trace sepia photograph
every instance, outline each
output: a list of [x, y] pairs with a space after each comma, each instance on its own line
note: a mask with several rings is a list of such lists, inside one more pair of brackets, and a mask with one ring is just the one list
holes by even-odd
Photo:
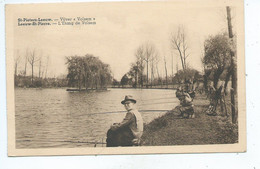
[[222, 1], [214, 2], [202, 0], [192, 1], [112, 2], [59, 3], [47, 4], [6, 4], [6, 59], [8, 138], [8, 156], [67, 155], [128, 154], [194, 153], [217, 152], [246, 152], [246, 116], [245, 87], [244, 24], [243, 1]]

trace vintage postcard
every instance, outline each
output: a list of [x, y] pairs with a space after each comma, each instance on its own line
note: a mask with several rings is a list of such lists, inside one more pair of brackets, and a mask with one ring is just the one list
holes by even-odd
[[8, 156], [64, 155], [134, 154], [181, 153], [230, 152], [246, 152], [245, 66], [244, 43], [244, 12], [242, 0], [222, 0], [214, 2], [207, 0], [190, 0], [174, 1], [120, 2], [95, 2], [39, 4], [6, 4], [6, 49], [8, 136]]

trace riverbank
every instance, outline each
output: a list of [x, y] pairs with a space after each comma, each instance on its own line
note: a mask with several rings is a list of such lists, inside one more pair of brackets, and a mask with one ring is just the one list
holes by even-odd
[[193, 119], [184, 119], [178, 118], [177, 114], [173, 113], [167, 113], [161, 117], [154, 119], [151, 123], [144, 125], [144, 131], [142, 139], [142, 146], [151, 146], [174, 145], [192, 145], [215, 144], [230, 144], [238, 142], [238, 128], [237, 124], [232, 124], [230, 118], [224, 116], [224, 113], [218, 112], [218, 116], [210, 116], [206, 115], [205, 110], [208, 108], [209, 102], [204, 95], [198, 95], [194, 100], [194, 106], [196, 117]]

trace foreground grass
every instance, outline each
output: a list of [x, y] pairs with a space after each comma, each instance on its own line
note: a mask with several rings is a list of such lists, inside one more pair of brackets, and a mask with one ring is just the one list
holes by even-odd
[[214, 144], [221, 144], [238, 143], [238, 129], [237, 124], [231, 124], [229, 117], [223, 116], [223, 113], [219, 112], [217, 116], [210, 116], [206, 115], [205, 110], [208, 108], [209, 102], [203, 95], [195, 97], [194, 104], [195, 113], [196, 117], [193, 119], [184, 119], [178, 118], [176, 113], [168, 113], [154, 120], [148, 124], [144, 126], [144, 132], [142, 138], [142, 145], [146, 146], [175, 145], [191, 145]]

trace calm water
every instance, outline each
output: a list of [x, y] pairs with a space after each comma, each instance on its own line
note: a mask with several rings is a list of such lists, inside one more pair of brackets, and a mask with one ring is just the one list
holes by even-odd
[[[16, 127], [16, 148], [45, 148], [60, 147], [64, 148], [73, 147], [81, 147], [93, 146], [93, 142], [105, 142], [106, 137], [106, 133], [112, 123], [121, 121], [125, 115], [124, 113], [104, 113], [107, 112], [112, 112], [125, 110], [123, 106], [120, 102], [123, 100], [125, 95], [130, 94], [134, 96], [137, 100], [137, 106], [139, 110], [169, 110], [179, 103], [175, 96], [175, 91], [171, 90], [143, 89], [109, 89], [109, 91], [99, 92], [67, 92], [66, 89], [15, 89]], [[166, 112], [156, 111], [158, 112], [141, 112], [145, 124], [156, 118]]]

